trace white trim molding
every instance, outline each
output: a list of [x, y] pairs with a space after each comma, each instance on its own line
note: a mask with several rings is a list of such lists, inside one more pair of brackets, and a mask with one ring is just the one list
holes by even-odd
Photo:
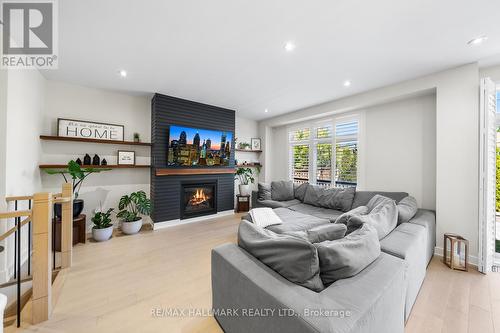
[[166, 228], [192, 223], [199, 222], [212, 219], [235, 214], [234, 210], [225, 210], [227, 211], [222, 211], [215, 214], [206, 215], [187, 219], [177, 219], [159, 222], [153, 223], [153, 229], [154, 231]]

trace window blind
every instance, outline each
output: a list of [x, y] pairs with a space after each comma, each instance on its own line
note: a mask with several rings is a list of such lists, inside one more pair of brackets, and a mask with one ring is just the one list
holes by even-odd
[[357, 169], [358, 147], [358, 141], [359, 125], [357, 120], [353, 121], [343, 122], [336, 123], [335, 128], [335, 187], [349, 187], [357, 185]]

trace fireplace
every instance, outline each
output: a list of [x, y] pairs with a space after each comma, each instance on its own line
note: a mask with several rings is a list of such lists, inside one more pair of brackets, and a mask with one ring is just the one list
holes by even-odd
[[181, 219], [183, 219], [205, 215], [213, 214], [217, 213], [217, 199], [216, 195], [217, 183], [215, 182], [192, 183], [194, 182], [184, 183], [181, 184]]

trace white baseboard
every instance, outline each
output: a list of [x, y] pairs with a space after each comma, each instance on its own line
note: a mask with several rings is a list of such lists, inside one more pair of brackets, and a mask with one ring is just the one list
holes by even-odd
[[235, 215], [234, 210], [225, 210], [227, 211], [222, 211], [215, 214], [201, 216], [188, 219], [176, 219], [172, 220], [153, 223], [153, 230], [158, 230], [170, 227], [186, 224], [198, 222], [212, 219], [224, 216], [233, 215], [234, 213]]
[[[477, 256], [474, 256], [470, 255], [469, 258], [469, 263], [472, 265], [477, 267], [478, 263], [478, 259]], [[436, 246], [434, 251], [434, 255], [441, 257], [443, 257], [443, 249], [442, 247], [438, 247]]]

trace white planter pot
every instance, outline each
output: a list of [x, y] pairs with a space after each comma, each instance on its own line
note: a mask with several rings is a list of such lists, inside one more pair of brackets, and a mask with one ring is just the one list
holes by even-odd
[[98, 242], [106, 241], [111, 238], [113, 230], [113, 226], [110, 226], [110, 227], [102, 229], [97, 229], [93, 228], [92, 231], [92, 235], [94, 240]]
[[141, 219], [136, 221], [130, 222], [126, 222], [122, 221], [121, 224], [121, 229], [124, 234], [126, 234], [130, 235], [135, 234], [139, 232], [142, 226], [143, 221], [142, 218]]
[[245, 185], [241, 184], [239, 186], [239, 191], [240, 195], [250, 195], [251, 189], [250, 191], [250, 186], [249, 184]]

